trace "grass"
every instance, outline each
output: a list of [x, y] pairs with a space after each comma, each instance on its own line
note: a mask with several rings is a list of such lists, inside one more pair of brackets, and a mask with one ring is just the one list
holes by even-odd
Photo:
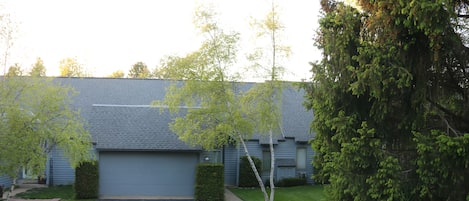
[[[25, 192], [17, 194], [15, 197], [17, 197], [27, 199], [46, 199], [59, 198], [63, 201], [75, 201], [74, 192], [73, 186], [69, 185], [65, 185], [63, 186], [55, 186], [44, 188], [39, 188], [31, 189]], [[82, 200], [78, 200], [81, 201], [93, 201], [96, 199], [84, 199]]]
[[[301, 201], [305, 200], [312, 201], [320, 201], [324, 198], [323, 190], [323, 186], [319, 185], [312, 186], [307, 186], [285, 187], [277, 187], [275, 193], [275, 201]], [[264, 199], [261, 190], [258, 188], [249, 189], [243, 188], [229, 188], [232, 192], [244, 201], [256, 201]]]

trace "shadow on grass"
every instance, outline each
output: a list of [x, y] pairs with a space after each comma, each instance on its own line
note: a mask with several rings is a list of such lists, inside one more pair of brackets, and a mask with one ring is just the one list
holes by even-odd
[[[285, 187], [276, 187], [275, 196], [275, 201], [302, 201], [306, 200], [311, 201], [321, 201], [324, 197], [324, 187], [321, 185], [306, 185], [308, 186]], [[244, 201], [253, 201], [264, 200], [261, 190], [258, 188], [230, 188], [229, 190], [233, 192], [233, 193]]]
[[[78, 199], [75, 199], [75, 198], [73, 186], [69, 185], [64, 185], [60, 186], [55, 186], [44, 188], [39, 188], [31, 189], [25, 192], [17, 194], [15, 197], [26, 199], [48, 199], [59, 198], [63, 201], [73, 201]], [[97, 199], [95, 199], [83, 199], [79, 201], [93, 201]]]

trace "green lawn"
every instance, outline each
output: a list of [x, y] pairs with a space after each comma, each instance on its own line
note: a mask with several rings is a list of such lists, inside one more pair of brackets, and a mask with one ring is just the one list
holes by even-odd
[[[29, 190], [23, 193], [20, 193], [15, 196], [16, 197], [27, 199], [44, 199], [61, 198], [61, 201], [75, 201], [73, 188], [70, 184], [65, 186], [56, 186], [45, 188], [38, 188]], [[82, 201], [93, 201], [96, 199], [82, 199], [84, 200], [79, 200]]]
[[[286, 187], [280, 187], [276, 188], [275, 201], [302, 201], [306, 200], [311, 201], [318, 201], [322, 200], [323, 196], [323, 186], [319, 185], [312, 186], [308, 186]], [[230, 188], [230, 190], [240, 198], [245, 201], [256, 201], [263, 200], [263, 195], [259, 188], [252, 189], [240, 188]]]

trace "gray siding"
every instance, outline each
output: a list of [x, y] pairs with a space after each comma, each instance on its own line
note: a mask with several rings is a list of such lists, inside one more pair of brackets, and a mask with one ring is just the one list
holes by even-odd
[[237, 151], [238, 147], [237, 147], [230, 145], [226, 145], [223, 152], [224, 173], [225, 184], [227, 185], [236, 186], [237, 184], [237, 180], [236, 175], [237, 177], [238, 168], [237, 163], [238, 165], [240, 155], [239, 155]]
[[5, 188], [6, 188], [10, 187], [12, 183], [12, 179], [9, 177], [5, 175], [1, 176], [0, 177], [0, 185], [4, 187]]
[[[276, 180], [286, 177], [286, 175], [292, 175], [295, 177], [300, 176], [301, 173], [305, 173], [306, 178], [308, 183], [313, 183], [311, 177], [313, 173], [313, 168], [311, 163], [313, 156], [313, 151], [310, 145], [306, 143], [302, 144], [295, 142], [295, 139], [291, 138], [287, 138], [287, 139], [279, 141], [277, 145], [274, 146], [276, 159], [293, 159], [296, 161], [297, 148], [302, 147], [306, 148], [306, 156], [307, 160], [306, 165], [306, 169], [302, 170], [295, 169], [297, 167], [289, 168], [284, 168], [280, 171], [278, 167], [273, 174], [277, 176]], [[239, 162], [238, 158], [245, 155], [243, 147], [236, 147], [231, 145], [225, 147], [224, 152], [225, 178], [225, 185], [237, 185], [238, 166]], [[262, 160], [262, 151], [269, 148], [265, 145], [260, 145], [258, 141], [253, 140], [251, 141], [245, 142], [251, 155], [258, 158]], [[263, 181], [268, 179], [268, 171], [262, 174]]]
[[67, 157], [64, 157], [63, 152], [62, 150], [56, 147], [54, 147], [51, 151], [49, 155], [49, 158], [46, 167], [46, 175], [47, 181], [46, 179], [47, 184], [52, 185], [64, 185], [73, 184], [75, 180], [75, 171], [71, 166]]
[[99, 168], [100, 176], [99, 180], [100, 198], [106, 198], [132, 196], [148, 196], [187, 197], [192, 198], [194, 193], [195, 171], [196, 165], [199, 160], [199, 154], [192, 152], [100, 152]]

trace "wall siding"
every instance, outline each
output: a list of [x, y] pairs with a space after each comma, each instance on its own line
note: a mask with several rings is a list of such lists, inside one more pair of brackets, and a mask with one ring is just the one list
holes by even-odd
[[0, 177], [0, 185], [4, 187], [4, 188], [8, 188], [10, 187], [12, 183], [12, 179], [9, 177], [5, 175], [1, 176]]
[[[277, 167], [274, 173], [278, 178], [276, 179], [287, 177], [284, 175], [293, 175], [296, 177], [300, 175], [300, 173], [305, 173], [306, 178], [308, 183], [313, 183], [312, 176], [313, 173], [312, 160], [314, 153], [310, 145], [308, 144], [300, 144], [296, 142], [293, 138], [288, 138], [278, 142], [278, 144], [274, 146], [275, 156], [278, 159], [294, 159], [296, 162], [296, 155], [297, 147], [303, 147], [307, 149], [306, 154], [307, 160], [306, 165], [306, 169], [302, 170], [298, 170], [295, 168], [288, 168], [288, 170], [284, 169], [280, 170]], [[238, 165], [238, 158], [245, 155], [243, 147], [238, 147], [231, 145], [225, 147], [224, 152], [225, 178], [225, 185], [237, 185]], [[258, 141], [252, 140], [252, 141], [245, 142], [251, 155], [258, 158], [262, 160], [262, 152], [264, 149], [268, 149], [268, 145], [260, 145]], [[268, 173], [261, 174], [264, 181], [268, 179]]]
[[223, 152], [224, 173], [225, 184], [228, 185], [233, 186], [237, 186], [237, 177], [238, 167], [237, 165], [239, 160], [238, 160], [240, 156], [237, 151], [238, 147], [231, 145], [226, 145]]
[[48, 185], [64, 185], [73, 184], [75, 180], [75, 171], [71, 166], [68, 160], [68, 158], [64, 157], [63, 152], [62, 150], [56, 147], [54, 147], [51, 151], [49, 155], [49, 159], [46, 168], [46, 175], [47, 179], [46, 181]]

